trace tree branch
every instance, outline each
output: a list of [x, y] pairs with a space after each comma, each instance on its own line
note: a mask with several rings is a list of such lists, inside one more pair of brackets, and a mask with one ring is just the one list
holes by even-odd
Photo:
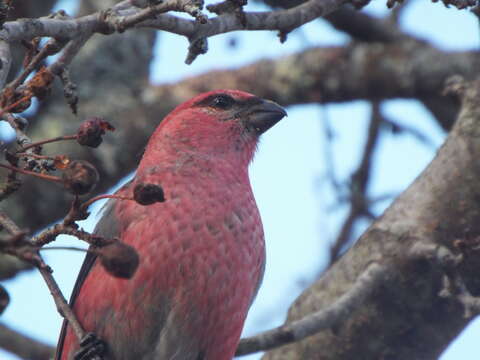
[[374, 153], [380, 135], [381, 125], [383, 121], [383, 117], [380, 111], [380, 103], [372, 103], [372, 112], [367, 136], [367, 140], [365, 144], [361, 160], [356, 170], [352, 173], [349, 186], [350, 190], [349, 196], [350, 206], [349, 212], [334, 243], [330, 249], [330, 257], [329, 262], [331, 266], [340, 256], [341, 252], [351, 240], [352, 233], [356, 220], [365, 216], [371, 216], [369, 208], [369, 201], [367, 193]]
[[52, 358], [56, 349], [53, 347], [37, 341], [14, 330], [0, 323], [0, 347], [14, 354], [23, 359], [36, 360], [48, 360]]
[[[457, 92], [463, 96], [462, 110], [456, 123], [449, 136], [433, 161], [415, 181], [362, 236], [358, 242], [319, 279], [299, 297], [290, 310], [287, 323], [291, 323], [332, 304], [352, 287], [356, 279], [372, 263], [378, 262], [392, 268], [389, 284], [378, 287], [371, 296], [340, 325], [293, 344], [269, 352], [264, 358], [280, 360], [295, 358], [349, 359], [356, 358], [360, 354], [366, 359], [382, 357], [392, 359], [437, 359], [447, 344], [461, 332], [477, 313], [480, 288], [478, 277], [480, 226], [478, 222], [479, 205], [475, 199], [480, 195], [480, 185], [477, 180], [480, 175], [480, 165], [477, 160], [480, 150], [480, 80], [456, 86]], [[429, 244], [428, 249], [443, 249], [438, 257], [434, 252], [417, 247], [419, 243]], [[446, 260], [442, 253], [447, 255], [452, 261]]]
[[388, 277], [389, 272], [387, 268], [379, 264], [373, 263], [361, 274], [349, 290], [349, 291], [340, 296], [336, 302], [327, 307], [289, 324], [265, 332], [253, 337], [242, 339], [235, 355], [239, 356], [267, 350], [298, 341], [315, 334], [322, 330], [338, 326], [348, 318], [353, 311], [362, 306], [364, 300], [371, 295], [373, 290], [384, 284], [384, 280]]
[[[239, 30], [276, 30], [287, 33], [296, 28], [319, 17], [327, 15], [339, 8], [350, 0], [311, 0], [291, 9], [268, 12], [245, 12], [244, 24], [233, 14], [228, 13], [211, 19], [206, 23], [184, 19], [172, 15], [160, 14], [171, 10], [186, 11], [185, 0], [173, 0], [148, 9], [139, 9], [135, 7], [126, 7], [126, 3], [114, 6], [106, 12], [100, 12], [73, 19], [69, 18], [63, 19], [50, 18], [24, 19], [12, 22], [6, 22], [0, 33], [0, 38], [8, 41], [25, 40], [37, 37], [50, 37], [64, 39], [72, 39], [86, 33], [98, 32], [107, 33], [117, 30], [123, 31], [134, 26], [153, 28], [170, 32], [190, 38], [208, 37], [219, 34]], [[156, 14], [156, 19], [146, 19]], [[370, 1], [365, 0], [365, 5]]]

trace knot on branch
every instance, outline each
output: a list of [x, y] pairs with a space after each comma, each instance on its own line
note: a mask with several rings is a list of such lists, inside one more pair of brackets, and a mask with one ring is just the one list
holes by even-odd
[[61, 9], [55, 12], [54, 12], [47, 16], [47, 18], [52, 19], [65, 20], [72, 19], [72, 18], [65, 10]]
[[202, 12], [204, 4], [204, 0], [186, 0], [182, 6], [181, 7], [183, 11], [189, 14], [196, 19], [199, 23], [204, 24], [208, 23], [208, 17], [204, 14]]
[[[461, 241], [461, 246], [459, 246], [459, 240], [454, 240], [454, 246], [462, 252], [455, 254], [452, 250], [442, 245], [420, 241], [416, 242], [409, 251], [413, 259], [425, 259], [435, 266], [443, 272], [443, 285], [438, 294], [439, 297], [459, 302], [463, 307], [464, 312], [463, 314], [465, 318], [471, 318], [476, 315], [480, 314], [480, 297], [471, 294], [460, 271], [460, 267], [464, 261], [465, 257], [465, 242]], [[478, 250], [475, 245], [469, 250]]]
[[71, 79], [67, 68], [63, 68], [59, 75], [61, 82], [62, 80], [64, 96], [73, 114], [77, 114], [78, 95], [77, 94], [77, 86]]
[[186, 57], [185, 63], [189, 65], [193, 63], [193, 62], [198, 56], [199, 55], [207, 53], [208, 49], [208, 41], [206, 37], [202, 37], [194, 40], [190, 40], [190, 44], [188, 50], [187, 59]]
[[213, 4], [206, 6], [207, 10], [218, 15], [226, 14], [227, 13], [234, 14], [237, 18], [242, 26], [245, 28], [247, 24], [247, 20], [243, 8], [243, 6], [247, 5], [247, 0], [226, 0], [219, 3]]

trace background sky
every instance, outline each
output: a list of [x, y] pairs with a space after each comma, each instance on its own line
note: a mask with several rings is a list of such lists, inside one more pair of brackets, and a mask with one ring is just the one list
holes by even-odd
[[[314, 105], [288, 107], [289, 116], [264, 135], [258, 152], [250, 170], [252, 184], [265, 228], [268, 259], [264, 282], [247, 320], [244, 332], [245, 336], [280, 325], [284, 320], [289, 305], [325, 266], [328, 254], [328, 247], [335, 237], [348, 209], [344, 206], [337, 206], [333, 190], [325, 178], [325, 127], [328, 123], [333, 131], [333, 155], [337, 179], [347, 179], [357, 165], [363, 148], [370, 111], [369, 103], [358, 101], [345, 104], [321, 106]], [[190, 67], [184, 64], [187, 46], [186, 40], [177, 36], [161, 33], [156, 48], [156, 57], [152, 65], [152, 80], [158, 83], [171, 82], [213, 69], [237, 67], [264, 58], [283, 56], [311, 46], [340, 45], [348, 42], [348, 37], [335, 31], [325, 21], [316, 21], [292, 33], [282, 46], [274, 33], [264, 32], [226, 34], [209, 39], [210, 52], [200, 57]], [[382, 110], [391, 120], [417, 129], [427, 135], [431, 143], [426, 145], [409, 135], [387, 135], [382, 137], [377, 148], [369, 193], [373, 197], [388, 194], [397, 194], [404, 190], [431, 160], [446, 136], [427, 111], [415, 101], [393, 100], [382, 103]], [[412, 0], [400, 19], [403, 28], [410, 33], [424, 38], [445, 50], [479, 49], [478, 21], [467, 11], [460, 11], [422, 0]], [[51, 344], [55, 344], [61, 324], [52, 299], [40, 276], [34, 272], [27, 272], [4, 284], [11, 297], [11, 303], [0, 320], [27, 334]], [[64, 292], [69, 295], [84, 255], [76, 252], [51, 251], [44, 254]], [[472, 323], [444, 353], [440, 360], [478, 359], [478, 338], [480, 331], [480, 320]], [[373, 1], [366, 9], [379, 17], [387, 13], [385, 1]], [[57, 6], [73, 13], [76, 0], [64, 0]], [[99, 217], [93, 215], [81, 225], [90, 231]], [[380, 214], [393, 198], [375, 205], [375, 214]], [[78, 245], [78, 240], [63, 237], [59, 244]], [[368, 224], [364, 222], [354, 230], [359, 236]], [[0, 359], [18, 359], [0, 350]], [[265, 10], [261, 6], [248, 5], [248, 10]], [[261, 355], [257, 354], [242, 359], [258, 359]], [[237, 45], [233, 47], [229, 45], [234, 37]]]

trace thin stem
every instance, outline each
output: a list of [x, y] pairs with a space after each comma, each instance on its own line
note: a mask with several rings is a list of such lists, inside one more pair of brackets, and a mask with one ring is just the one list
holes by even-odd
[[41, 155], [33, 153], [27, 152], [23, 152], [19, 153], [14, 154], [18, 157], [29, 157], [41, 160], [55, 160], [55, 157], [45, 155]]
[[0, 110], [0, 117], [3, 117], [3, 115], [13, 109], [20, 104], [25, 101], [31, 99], [33, 95], [31, 94], [30, 94], [23, 97], [11, 104], [5, 108]]
[[42, 260], [38, 267], [39, 270], [50, 291], [50, 292], [53, 297], [58, 310], [62, 316], [66, 319], [74, 332], [78, 340], [82, 340], [85, 336], [85, 332], [72, 311], [56, 282], [51, 273], [51, 269], [45, 264], [44, 264]]
[[29, 149], [34, 147], [39, 146], [50, 143], [61, 141], [69, 140], [73, 140], [77, 139], [77, 135], [63, 135], [65, 136], [61, 136], [45, 140], [32, 143], [22, 148], [22, 151], [25, 151]]
[[80, 209], [81, 211], [85, 211], [91, 204], [97, 201], [104, 199], [110, 199], [129, 200], [134, 200], [133, 198], [124, 196], [114, 195], [109, 195], [103, 194], [105, 195], [99, 195], [88, 200], [81, 205]]
[[0, 164], [0, 168], [1, 167], [14, 171], [27, 175], [29, 175], [37, 177], [46, 180], [53, 181], [58, 183], [62, 183], [62, 179], [56, 176], [38, 173], [31, 171], [19, 168], [9, 165], [4, 164]]
[[81, 248], [69, 246], [51, 246], [49, 247], [44, 247], [39, 249], [40, 251], [51, 250], [69, 250], [81, 252], [87, 253], [89, 250]]

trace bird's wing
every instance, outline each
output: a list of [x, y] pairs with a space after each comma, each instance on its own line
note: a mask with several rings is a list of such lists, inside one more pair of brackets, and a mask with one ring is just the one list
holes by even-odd
[[[111, 239], [119, 236], [118, 226], [116, 223], [115, 217], [113, 214], [117, 200], [111, 199], [105, 204], [102, 216], [95, 227], [94, 234]], [[88, 252], [85, 258], [75, 283], [69, 302], [70, 307], [72, 308], [84, 282], [88, 275], [96, 260], [96, 256], [93, 252]], [[55, 360], [60, 360], [63, 348], [63, 345], [67, 330], [68, 322], [64, 319], [57, 345], [57, 352], [56, 350]], [[118, 191], [120, 192], [127, 189], [131, 182], [131, 180]]]

